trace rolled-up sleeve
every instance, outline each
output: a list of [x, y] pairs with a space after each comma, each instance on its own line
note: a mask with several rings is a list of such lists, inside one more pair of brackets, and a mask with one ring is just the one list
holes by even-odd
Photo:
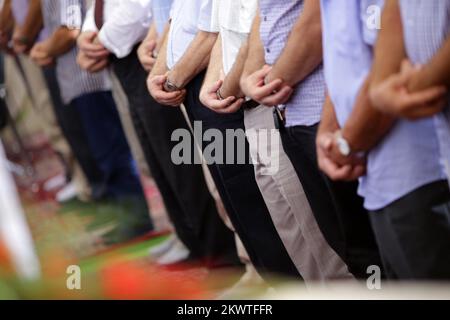
[[126, 57], [132, 50], [134, 46], [144, 39], [152, 23], [152, 15], [151, 0], [121, 0], [115, 9], [109, 14], [107, 19], [99, 33], [99, 39], [104, 46], [117, 57], [120, 58]]
[[71, 29], [81, 29], [83, 22], [83, 0], [61, 0], [60, 13], [60, 25], [67, 27]]

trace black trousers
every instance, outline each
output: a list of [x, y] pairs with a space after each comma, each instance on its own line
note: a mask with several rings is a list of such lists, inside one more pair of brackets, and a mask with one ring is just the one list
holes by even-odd
[[54, 109], [55, 116], [63, 134], [67, 141], [73, 153], [85, 175], [92, 189], [92, 198], [97, 199], [103, 197], [106, 187], [106, 181], [104, 176], [90, 150], [88, 140], [82, 124], [81, 116], [74, 106], [64, 104], [61, 98], [60, 91], [57, 79], [55, 67], [45, 67], [43, 71], [46, 83], [49, 90]]
[[[295, 266], [289, 256], [277, 232], [256, 182], [253, 165], [248, 164], [214, 164], [208, 165], [229, 216], [255, 267], [262, 273], [276, 273], [299, 278], [300, 276]], [[203, 132], [209, 129], [219, 129], [224, 137], [227, 129], [238, 129], [245, 130], [243, 112], [227, 115], [220, 115], [203, 106], [199, 100], [199, 94], [203, 82], [204, 74], [199, 74], [187, 87], [188, 95], [185, 103], [191, 121], [202, 121]], [[227, 154], [227, 141], [224, 145], [223, 155], [226, 160]], [[247, 141], [246, 146], [246, 155], [245, 159], [249, 159]], [[209, 143], [203, 143], [204, 149]], [[235, 146], [234, 154], [237, 154]]]
[[450, 193], [447, 181], [439, 181], [422, 187], [412, 192], [401, 199], [383, 209], [370, 214], [371, 219], [375, 232], [388, 278], [406, 280], [429, 280], [450, 279]]
[[[189, 128], [179, 108], [175, 108], [161, 105], [154, 100], [149, 93], [146, 84], [147, 74], [141, 65], [135, 50], [125, 59], [113, 59], [113, 65], [114, 71], [121, 83], [129, 101], [131, 116], [150, 169], [161, 194], [171, 220], [180, 239], [190, 251], [193, 258], [207, 259], [207, 263], [212, 266], [226, 264], [239, 264], [233, 234], [224, 224], [218, 214], [215, 203], [207, 187], [201, 166], [192, 164], [175, 165], [171, 158], [171, 153], [176, 144], [171, 138], [173, 132], [178, 129], [184, 129], [190, 134]], [[192, 150], [196, 150], [194, 144], [192, 138]]]
[[285, 150], [293, 164], [305, 191], [307, 197], [319, 226], [329, 244], [341, 257], [347, 264], [350, 270], [357, 278], [367, 278], [367, 268], [372, 265], [382, 266], [373, 231], [370, 225], [368, 213], [363, 206], [363, 199], [357, 195], [358, 183], [336, 182], [331, 181], [319, 170], [316, 151], [316, 138], [318, 125], [315, 126], [299, 126], [288, 128], [281, 128], [281, 136]]

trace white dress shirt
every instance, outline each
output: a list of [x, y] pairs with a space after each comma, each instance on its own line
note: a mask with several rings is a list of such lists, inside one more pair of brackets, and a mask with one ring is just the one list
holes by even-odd
[[212, 19], [212, 27], [214, 31], [219, 32], [222, 42], [222, 46], [223, 66], [225, 74], [228, 74], [234, 64], [242, 44], [246, 41], [251, 30], [252, 24], [258, 8], [258, 0], [213, 0]]
[[[98, 36], [101, 43], [112, 53], [118, 58], [124, 58], [131, 52], [134, 46], [144, 39], [147, 34], [152, 22], [152, 15], [151, 0], [105, 0], [104, 9], [104, 24], [100, 31]], [[98, 31], [95, 23], [94, 12], [95, 5], [93, 0], [93, 4], [88, 11], [83, 27], [83, 31]]]
[[167, 53], [167, 66], [170, 69], [180, 60], [199, 31], [216, 32], [212, 27], [212, 0], [175, 0], [172, 7], [171, 14], [171, 25], [169, 33]]

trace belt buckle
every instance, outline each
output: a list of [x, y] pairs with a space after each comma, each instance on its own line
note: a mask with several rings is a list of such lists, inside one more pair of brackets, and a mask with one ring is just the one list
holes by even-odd
[[273, 113], [275, 124], [275, 128], [278, 130], [284, 128], [285, 124], [285, 119], [282, 112], [277, 105], [274, 109]]

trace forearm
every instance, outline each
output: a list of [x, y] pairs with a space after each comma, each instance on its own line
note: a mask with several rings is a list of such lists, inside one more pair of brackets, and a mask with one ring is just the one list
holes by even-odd
[[248, 53], [248, 42], [245, 42], [241, 47], [236, 60], [230, 72], [226, 76], [223, 84], [221, 89], [221, 93], [223, 97], [228, 97], [233, 96], [237, 98], [241, 98], [245, 96], [241, 89], [240, 84], [240, 79], [244, 68]]
[[441, 48], [428, 64], [424, 66], [417, 76], [410, 84], [408, 88], [410, 92], [414, 92], [419, 91], [430, 88], [435, 86], [446, 85], [450, 90], [450, 35]]
[[360, 91], [355, 104], [355, 107], [350, 117], [342, 130], [342, 134], [350, 144], [352, 151], [357, 152], [365, 152], [375, 147], [382, 138], [388, 133], [395, 121], [392, 117], [387, 116], [373, 108], [370, 102], [369, 95], [369, 90], [370, 80], [367, 79]]
[[13, 0], [5, 0], [5, 1], [1, 10], [0, 17], [0, 31], [3, 32], [11, 32], [14, 26], [14, 20], [12, 12], [11, 1]]
[[217, 39], [217, 34], [203, 31], [199, 31], [184, 55], [172, 69], [171, 72], [170, 81], [174, 83], [179, 88], [184, 88], [193, 78], [207, 67], [209, 62], [211, 51]]
[[260, 18], [257, 14], [253, 23], [252, 27], [251, 32], [248, 39], [248, 45], [247, 58], [246, 58], [242, 74], [242, 79], [252, 74], [256, 71], [261, 69], [265, 64], [264, 46], [261, 41], [259, 27], [260, 29]]
[[24, 23], [21, 29], [21, 36], [27, 39], [32, 44], [39, 34], [43, 26], [43, 19], [40, 0], [30, 0], [27, 15]]
[[53, 33], [50, 38], [46, 40], [46, 48], [48, 55], [55, 58], [64, 54], [72, 49], [76, 44], [76, 40], [81, 30], [73, 29], [73, 30], [66, 27], [62, 26]]
[[[150, 76], [162, 75], [166, 74], [168, 70], [167, 63], [167, 54], [168, 36], [168, 32], [165, 32], [164, 38], [162, 40], [162, 44], [160, 49], [158, 53], [158, 57], [154, 65], [150, 74]], [[170, 27], [170, 24], [168, 24], [167, 29], [171, 28]]]
[[221, 37], [218, 37], [216, 43], [213, 48], [210, 59], [209, 64], [205, 77], [202, 90], [206, 89], [207, 90], [215, 83], [219, 80], [221, 75], [221, 71], [223, 67], [222, 58], [222, 44]]
[[321, 133], [330, 132], [334, 132], [340, 129], [340, 128], [335, 111], [334, 106], [328, 94], [327, 94], [323, 108], [320, 126], [319, 129], [319, 134]]
[[292, 87], [304, 80], [309, 75], [323, 62], [322, 36], [320, 6], [319, 1], [313, 0], [305, 1], [305, 9], [298, 19], [291, 32], [285, 47], [282, 53], [277, 61], [274, 65], [268, 80], [278, 79], [282, 79], [285, 84]]
[[375, 47], [375, 56], [371, 74], [366, 80], [361, 89], [357, 98], [353, 112], [343, 129], [343, 136], [348, 140], [350, 145], [354, 151], [367, 151], [373, 148], [390, 130], [395, 122], [395, 119], [375, 109], [370, 101], [369, 92], [371, 86], [376, 86], [393, 74], [398, 73], [402, 62], [406, 56], [403, 38], [403, 30], [400, 13], [397, 0], [387, 0], [382, 18], [382, 29], [379, 34], [379, 38]]

